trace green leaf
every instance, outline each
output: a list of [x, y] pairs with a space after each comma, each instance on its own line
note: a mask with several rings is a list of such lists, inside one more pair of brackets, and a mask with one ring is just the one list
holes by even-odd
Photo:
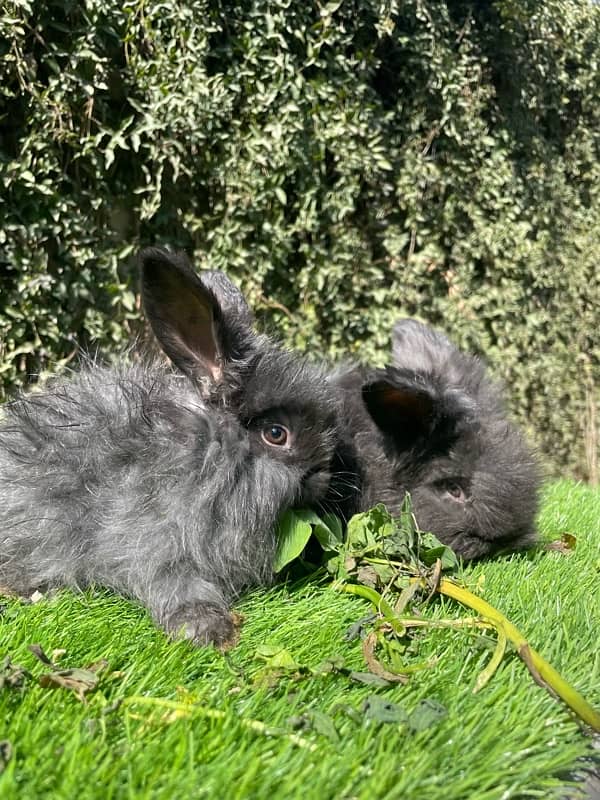
[[458, 558], [449, 546], [444, 545], [431, 534], [421, 534], [421, 547], [419, 553], [420, 559], [428, 566], [432, 566], [438, 558], [442, 564], [442, 569], [453, 569], [458, 566]]
[[397, 724], [406, 722], [408, 718], [407, 714], [401, 706], [377, 695], [371, 695], [363, 702], [363, 711], [365, 719], [385, 723]]
[[352, 671], [347, 675], [353, 681], [368, 685], [380, 687], [388, 687], [392, 684], [386, 680], [372, 673], [367, 673], [356, 671]]
[[331, 513], [326, 513], [323, 517], [319, 517], [316, 513], [309, 510], [295, 511], [297, 517], [302, 520], [309, 523], [313, 526], [313, 533], [325, 551], [326, 550], [337, 550], [343, 543], [343, 534], [342, 523], [336, 515]]
[[275, 572], [281, 571], [286, 565], [290, 563], [302, 553], [312, 533], [312, 526], [292, 510], [287, 510], [280, 519], [277, 537], [277, 544], [273, 567]]
[[399, 515], [400, 525], [405, 534], [409, 536], [412, 543], [418, 531], [418, 529], [414, 515], [412, 511], [412, 505], [410, 495], [407, 491], [405, 495]]
[[320, 662], [313, 670], [313, 674], [320, 675], [334, 673], [345, 669], [345, 659], [341, 656], [333, 656]]
[[20, 665], [14, 664], [8, 654], [0, 663], [0, 690], [5, 687], [10, 688], [18, 688], [22, 687], [26, 680], [32, 677], [29, 671]]
[[266, 644], [258, 646], [255, 653], [255, 658], [264, 661], [267, 668], [275, 670], [292, 671], [296, 671], [300, 669], [300, 665], [295, 660], [289, 651], [280, 645], [271, 645]]
[[312, 728], [318, 733], [324, 736], [334, 743], [338, 743], [341, 740], [339, 734], [331, 717], [325, 713], [318, 710], [312, 710], [306, 715], [309, 717]]
[[393, 534], [396, 527], [391, 516], [383, 504], [378, 504], [368, 511], [354, 515], [348, 523], [346, 535], [347, 545], [349, 549], [364, 549], [374, 546], [377, 541]]
[[420, 701], [416, 707], [410, 714], [407, 721], [409, 728], [415, 732], [420, 732], [439, 723], [444, 718], [447, 716], [447, 710], [442, 704], [435, 700], [430, 698], [425, 698]]

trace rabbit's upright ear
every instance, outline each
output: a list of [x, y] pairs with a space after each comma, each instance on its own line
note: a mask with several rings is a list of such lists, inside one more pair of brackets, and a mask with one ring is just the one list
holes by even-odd
[[408, 367], [422, 370], [434, 369], [439, 363], [443, 361], [455, 350], [454, 346], [444, 334], [413, 319], [407, 318], [396, 321], [392, 331], [392, 363], [399, 367]]
[[363, 385], [362, 390], [363, 401], [371, 417], [379, 429], [390, 438], [399, 449], [407, 449], [420, 442], [439, 442], [443, 439], [454, 436], [458, 425], [472, 417], [473, 407], [468, 398], [460, 392], [448, 391], [437, 385], [435, 377], [424, 372], [416, 373], [411, 370], [388, 368], [381, 372], [379, 377]]
[[254, 321], [253, 314], [242, 293], [229, 279], [223, 272], [207, 270], [201, 273], [202, 284], [213, 292], [217, 300], [222, 313], [229, 323], [246, 326], [250, 331]]
[[147, 318], [161, 347], [177, 367], [190, 377], [197, 381], [208, 378], [213, 384], [221, 381], [223, 364], [230, 356], [227, 351], [227, 340], [221, 307], [216, 292], [204, 284], [188, 263], [186, 258], [157, 248], [147, 248], [140, 253], [141, 286], [143, 307]]

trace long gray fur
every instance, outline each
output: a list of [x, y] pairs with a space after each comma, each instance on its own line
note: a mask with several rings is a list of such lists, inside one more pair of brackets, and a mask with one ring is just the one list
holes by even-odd
[[[0, 425], [0, 585], [26, 596], [36, 589], [101, 584], [142, 602], [169, 634], [182, 633], [197, 643], [227, 643], [235, 632], [228, 605], [246, 587], [271, 581], [276, 525], [281, 512], [289, 506], [317, 504], [327, 490], [331, 457], [336, 443], [334, 410], [324, 371], [252, 333], [246, 303], [226, 277], [212, 272], [204, 284], [182, 257], [152, 248], [141, 253], [142, 291], [146, 314], [163, 349], [184, 374], [158, 362], [134, 363], [126, 354], [118, 369], [88, 361], [73, 375], [53, 380], [43, 391], [24, 394], [6, 407]], [[283, 426], [289, 433], [289, 446], [273, 445], [264, 439]]]

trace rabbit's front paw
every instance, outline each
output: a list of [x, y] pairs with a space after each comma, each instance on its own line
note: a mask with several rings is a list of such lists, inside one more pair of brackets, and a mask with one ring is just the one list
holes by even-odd
[[225, 608], [209, 602], [195, 601], [180, 606], [165, 622], [164, 627], [173, 638], [185, 638], [200, 646], [211, 644], [221, 649], [228, 649], [237, 643], [239, 622], [237, 615], [233, 615]]

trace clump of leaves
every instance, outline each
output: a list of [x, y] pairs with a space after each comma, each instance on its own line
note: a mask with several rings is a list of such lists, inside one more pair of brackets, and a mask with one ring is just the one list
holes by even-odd
[[370, 695], [363, 704], [363, 711], [366, 719], [379, 722], [404, 725], [413, 732], [420, 732], [429, 728], [441, 721], [447, 714], [445, 707], [435, 700], [430, 698], [423, 698], [409, 714], [399, 705], [377, 695]]
[[6, 655], [0, 663], [0, 690], [4, 688], [15, 689], [21, 688], [27, 679], [31, 678], [31, 674], [23, 666], [13, 663], [11, 657]]
[[262, 662], [262, 667], [254, 677], [254, 683], [258, 685], [273, 686], [279, 678], [283, 676], [294, 677], [300, 677], [308, 672], [307, 668], [297, 662], [288, 650], [279, 645], [271, 645], [265, 644], [256, 649], [255, 656], [255, 660]]
[[451, 549], [443, 544], [432, 534], [420, 531], [411, 510], [410, 499], [407, 495], [398, 519], [393, 519], [383, 504], [378, 504], [369, 511], [353, 515], [344, 533], [339, 517], [329, 513], [320, 518], [315, 512], [289, 510], [284, 514], [280, 523], [277, 552], [275, 559], [275, 572], [280, 571], [303, 553], [312, 536], [321, 544], [323, 552], [323, 562], [330, 574], [340, 581], [358, 577], [358, 569], [363, 570], [360, 582], [384, 585], [392, 578], [400, 578], [397, 567], [399, 560], [417, 574], [422, 567], [432, 567], [439, 559], [443, 569], [454, 569], [458, 564], [458, 559]]
[[[492, 678], [510, 644], [527, 666], [535, 682], [563, 700], [580, 719], [595, 731], [600, 731], [600, 714], [533, 649], [520, 631], [496, 609], [473, 593], [445, 576], [459, 564], [455, 554], [432, 535], [419, 530], [411, 510], [408, 494], [398, 518], [393, 518], [381, 503], [367, 512], [356, 515], [349, 521], [345, 535], [339, 520], [330, 513], [321, 518], [311, 511], [289, 511], [284, 515], [280, 528], [275, 570], [280, 571], [301, 555], [312, 536], [322, 548], [322, 564], [334, 580], [335, 589], [363, 597], [372, 604], [376, 613], [371, 623], [373, 629], [367, 633], [365, 619], [349, 635], [361, 636], [364, 657], [371, 674], [383, 682], [406, 682], [412, 672], [433, 667], [435, 660], [410, 665], [403, 662], [411, 638], [410, 634], [415, 628], [444, 627], [496, 630], [496, 642], [491, 659], [476, 681], [474, 691], [479, 691]], [[457, 620], [429, 620], [420, 615], [407, 613], [408, 606], [424, 595], [428, 599], [436, 593], [447, 596], [474, 610], [477, 615]]]
[[71, 668], [65, 669], [61, 668], [48, 657], [40, 645], [32, 644], [28, 648], [42, 663], [51, 668], [51, 671], [43, 674], [38, 679], [39, 685], [45, 688], [60, 688], [72, 691], [80, 701], [85, 702], [85, 695], [97, 688], [100, 673], [106, 669], [108, 662], [103, 658], [84, 668]]

